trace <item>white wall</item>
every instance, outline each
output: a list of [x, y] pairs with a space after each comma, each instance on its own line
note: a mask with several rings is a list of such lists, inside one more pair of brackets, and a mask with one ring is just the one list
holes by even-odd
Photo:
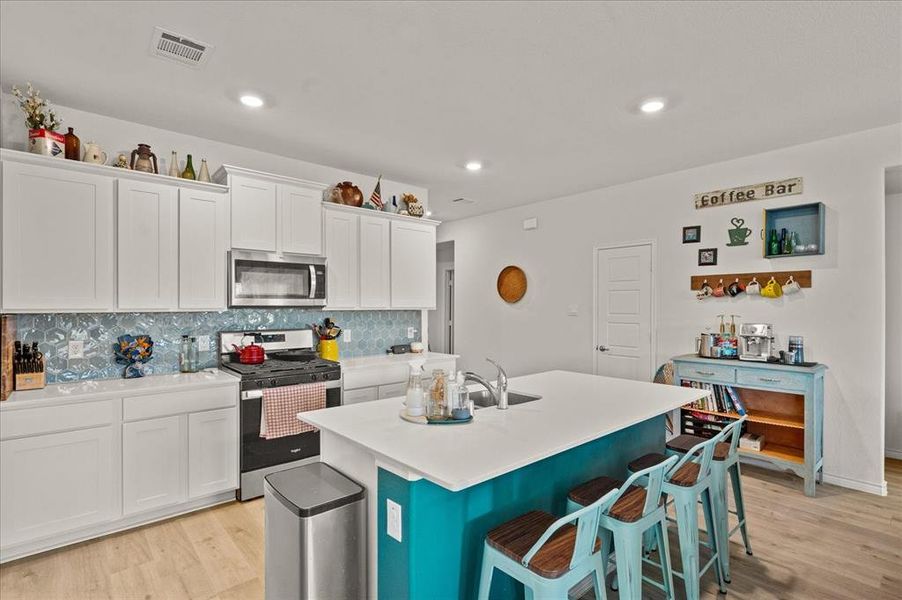
[[[201, 158], [206, 158], [212, 175], [221, 164], [231, 164], [253, 169], [330, 184], [349, 179], [360, 188], [366, 199], [373, 192], [378, 174], [359, 174], [333, 167], [325, 166], [238, 146], [126, 121], [62, 106], [54, 105], [59, 115], [64, 119], [62, 133], [71, 125], [83, 144], [89, 141], [97, 142], [108, 153], [108, 162], [113, 163], [120, 152], [129, 156], [138, 143], [149, 143], [157, 156], [160, 173], [168, 173], [171, 152], [176, 150], [182, 169], [188, 153], [192, 154], [195, 171], [199, 171]], [[27, 136], [23, 116], [12, 95], [3, 93], [0, 97], [0, 147], [25, 151]], [[428, 205], [428, 190], [422, 187], [383, 179], [381, 188], [382, 198], [390, 200], [392, 195], [398, 196], [398, 204], [402, 193], [414, 193], [422, 203]], [[253, 118], [253, 113], [249, 112], [248, 119]], [[166, 101], [164, 94], [159, 101]], [[229, 123], [222, 123], [226, 129]]]
[[432, 352], [445, 352], [447, 348], [447, 327], [445, 321], [445, 315], [447, 308], [447, 296], [445, 290], [446, 271], [454, 268], [454, 243], [439, 243], [436, 248], [436, 309], [429, 312], [429, 340]]
[[[742, 314], [742, 320], [774, 323], [779, 345], [785, 348], [788, 334], [804, 335], [807, 359], [827, 363], [825, 423], [825, 471], [833, 481], [874, 491], [883, 490], [883, 430], [884, 363], [880, 356], [884, 337], [884, 167], [902, 163], [901, 126], [890, 126], [707, 166], [443, 224], [439, 230], [439, 241], [455, 240], [456, 306], [456, 351], [462, 355], [461, 368], [485, 371], [484, 355], [498, 358], [512, 375], [557, 368], [589, 372], [593, 369], [592, 328], [592, 258], [594, 245], [645, 239], [657, 239], [657, 362], [694, 350], [694, 338], [722, 312]], [[823, 256], [764, 260], [758, 238], [764, 208], [816, 201], [826, 203], [827, 254]], [[689, 276], [695, 274], [766, 270], [813, 269], [813, 288], [776, 300], [745, 296], [699, 302], [689, 290]], [[694, 193], [797, 176], [804, 177], [804, 195], [696, 211], [692, 203]], [[507, 264], [520, 265], [527, 273], [529, 288], [522, 302], [507, 306], [494, 291], [498, 271]], [[741, 216], [756, 233], [745, 247], [725, 247], [731, 218]], [[719, 247], [719, 266], [700, 268], [696, 262], [699, 247]], [[702, 225], [702, 244], [680, 244], [681, 227]], [[524, 232], [521, 220], [537, 216], [538, 230]], [[567, 316], [567, 306], [578, 304], [578, 316]]]
[[902, 459], [902, 194], [886, 195], [886, 355], [887, 359], [886, 380], [886, 406], [885, 429], [886, 433], [885, 450], [886, 455], [898, 459]]

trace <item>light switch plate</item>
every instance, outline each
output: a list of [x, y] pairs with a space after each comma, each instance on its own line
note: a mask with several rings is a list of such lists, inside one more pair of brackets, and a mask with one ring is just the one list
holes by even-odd
[[201, 336], [197, 336], [196, 340], [197, 342], [199, 351], [204, 352], [209, 351], [210, 345], [210, 335], [202, 335]]
[[402, 516], [402, 508], [399, 504], [390, 499], [386, 499], [387, 519], [387, 534], [399, 542], [402, 542], [402, 526], [401, 522]]
[[84, 358], [84, 341], [80, 340], [70, 340], [68, 343], [68, 359], [80, 359]]
[[408, 327], [407, 332], [407, 338], [410, 339], [414, 339], [416, 330], [414, 327]]
[[351, 330], [347, 329], [343, 329], [342, 332], [342, 339], [343, 339], [345, 343], [347, 343], [351, 342]]

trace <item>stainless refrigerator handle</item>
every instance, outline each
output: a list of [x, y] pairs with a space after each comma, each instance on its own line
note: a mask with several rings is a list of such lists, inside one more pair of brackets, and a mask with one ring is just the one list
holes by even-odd
[[311, 264], [312, 265], [308, 265], [311, 279], [310, 290], [309, 298], [316, 298], [317, 278], [316, 273], [315, 266]]

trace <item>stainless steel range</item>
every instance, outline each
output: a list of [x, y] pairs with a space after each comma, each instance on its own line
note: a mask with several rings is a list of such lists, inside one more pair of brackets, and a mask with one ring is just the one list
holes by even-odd
[[[313, 332], [307, 328], [295, 330], [219, 332], [219, 368], [240, 375], [240, 488], [235, 495], [241, 501], [263, 496], [263, 477], [270, 473], [317, 461], [320, 447], [320, 435], [318, 431], [266, 440], [260, 436], [263, 389], [301, 384], [323, 382], [326, 388], [326, 407], [340, 406], [342, 402], [342, 386], [340, 363], [320, 359], [313, 349]], [[257, 365], [240, 363], [235, 347], [252, 343], [264, 347], [265, 361]]]

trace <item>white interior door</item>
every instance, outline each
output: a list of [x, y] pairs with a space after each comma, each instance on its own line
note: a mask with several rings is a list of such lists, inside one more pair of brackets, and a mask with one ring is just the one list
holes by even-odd
[[634, 245], [596, 249], [595, 266], [596, 270], [595, 319], [595, 374], [637, 380], [651, 381], [653, 374], [653, 341], [652, 318], [653, 297], [652, 282], [652, 243], [643, 243]]

